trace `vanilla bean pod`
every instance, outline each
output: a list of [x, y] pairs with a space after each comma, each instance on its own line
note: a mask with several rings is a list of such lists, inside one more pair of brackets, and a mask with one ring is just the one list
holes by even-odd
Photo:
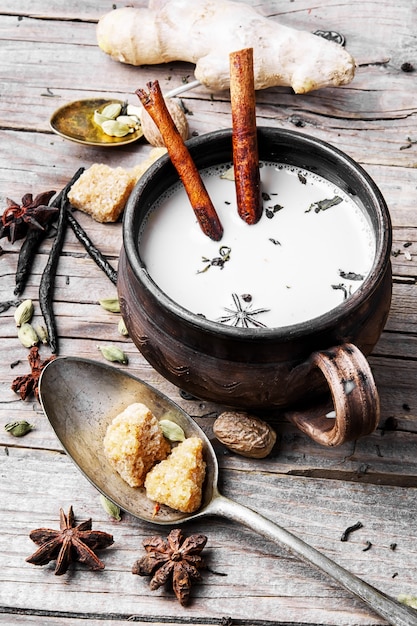
[[53, 310], [53, 296], [55, 284], [56, 272], [64, 240], [67, 221], [66, 217], [68, 200], [67, 195], [74, 181], [70, 181], [64, 189], [61, 196], [61, 204], [58, 219], [56, 235], [50, 251], [48, 259], [41, 277], [39, 289], [39, 302], [46, 326], [48, 335], [48, 340], [51, 350], [54, 354], [58, 352], [58, 338], [55, 318]]
[[113, 284], [117, 285], [117, 272], [110, 264], [104, 256], [93, 243], [78, 221], [76, 219], [69, 211], [66, 215], [69, 224], [78, 240], [82, 244], [89, 255], [101, 270], [106, 274]]
[[19, 253], [17, 267], [15, 277], [15, 284], [14, 295], [21, 295], [23, 292], [27, 282], [34, 257], [41, 242], [47, 236], [47, 230], [33, 229], [32, 227], [28, 232], [21, 246]]
[[[15, 285], [14, 295], [21, 295], [23, 292], [30, 274], [32, 263], [40, 244], [49, 233], [50, 223], [45, 230], [30, 228], [20, 248], [15, 278]], [[72, 178], [56, 197], [51, 201], [50, 206], [59, 208], [62, 200], [63, 194], [68, 192], [69, 188], [73, 185], [83, 172], [85, 168], [80, 168]]]

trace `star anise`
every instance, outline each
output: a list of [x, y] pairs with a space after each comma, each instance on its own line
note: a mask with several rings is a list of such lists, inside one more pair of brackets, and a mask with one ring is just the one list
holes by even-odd
[[41, 372], [46, 365], [55, 358], [55, 354], [42, 362], [39, 355], [39, 350], [37, 346], [35, 346], [30, 349], [28, 356], [28, 360], [31, 368], [31, 373], [29, 374], [23, 375], [16, 377], [12, 383], [11, 388], [15, 393], [19, 393], [22, 400], [24, 400], [33, 393], [38, 400], [39, 398], [38, 385]]
[[0, 234], [0, 239], [6, 236], [12, 244], [16, 241], [25, 237], [29, 228], [34, 228], [40, 230], [44, 230], [49, 221], [58, 212], [59, 208], [47, 205], [56, 192], [54, 191], [48, 191], [37, 195], [34, 199], [31, 193], [28, 193], [23, 196], [20, 205], [13, 200], [6, 198], [7, 206], [1, 217]]
[[246, 307], [242, 306], [241, 299], [246, 300], [243, 296], [239, 297], [236, 293], [232, 293], [232, 298], [236, 309], [223, 308], [227, 313], [227, 315], [217, 319], [222, 323], [229, 324], [236, 327], [248, 328], [252, 326], [255, 327], [265, 327], [265, 324], [256, 319], [257, 316], [263, 313], [269, 312], [269, 309], [262, 308], [254, 310], [250, 304]]
[[174, 593], [182, 606], [188, 604], [192, 581], [202, 579], [198, 570], [206, 565], [200, 555], [207, 541], [207, 537], [201, 534], [194, 534], [184, 539], [180, 529], [174, 529], [169, 534], [166, 540], [158, 536], [149, 537], [142, 542], [147, 554], [133, 564], [132, 573], [144, 576], [151, 574], [150, 589], [155, 590], [171, 580]]
[[40, 528], [32, 531], [29, 536], [40, 548], [25, 561], [37, 565], [44, 565], [56, 559], [55, 575], [61, 575], [66, 572], [71, 562], [78, 561], [86, 564], [93, 570], [99, 570], [104, 569], [105, 565], [96, 555], [93, 551], [105, 548], [113, 544], [113, 536], [101, 531], [93, 531], [91, 519], [76, 525], [72, 506], [67, 515], [60, 508], [60, 531], [46, 528]]

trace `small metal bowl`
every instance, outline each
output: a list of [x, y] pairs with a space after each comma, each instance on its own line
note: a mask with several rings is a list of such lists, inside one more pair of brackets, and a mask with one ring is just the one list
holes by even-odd
[[77, 100], [61, 107], [55, 111], [50, 120], [50, 126], [53, 131], [60, 136], [71, 141], [89, 146], [112, 147], [126, 145], [136, 141], [144, 135], [141, 129], [122, 137], [116, 137], [110, 136], [103, 132], [99, 126], [95, 124], [93, 119], [95, 111], [103, 109], [106, 105], [117, 103], [123, 105], [122, 101], [116, 99], [110, 100], [102, 98]]

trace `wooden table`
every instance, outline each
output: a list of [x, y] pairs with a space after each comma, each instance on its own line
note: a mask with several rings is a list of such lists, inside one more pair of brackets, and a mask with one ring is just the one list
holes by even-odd
[[[353, 0], [343, 3], [332, 0], [277, 2], [271, 1], [252, 3], [273, 20], [311, 31], [319, 29], [340, 31], [359, 66], [352, 84], [296, 97], [289, 88], [268, 89], [257, 94], [259, 124], [296, 130], [332, 143], [362, 164], [379, 186], [389, 206], [393, 223], [393, 302], [385, 330], [370, 359], [381, 398], [382, 414], [377, 432], [361, 440], [330, 450], [313, 443], [277, 414], [273, 422], [281, 440], [271, 456], [263, 461], [248, 460], [218, 448], [223, 493], [263, 513], [390, 596], [417, 595], [417, 289], [417, 173], [417, 91], [416, 0], [381, 1]], [[143, 554], [142, 540], [159, 529], [125, 514], [119, 523], [107, 517], [95, 490], [64, 453], [35, 398], [22, 401], [10, 388], [13, 378], [28, 371], [27, 351], [17, 340], [12, 307], [1, 314], [0, 411], [1, 462], [0, 621], [8, 624], [99, 625], [129, 622], [168, 624], [265, 624], [373, 626], [385, 623], [361, 602], [309, 566], [245, 528], [217, 518], [187, 524], [184, 533], [202, 532], [208, 535], [207, 556], [209, 568], [194, 588], [190, 607], [182, 608], [169, 590], [149, 591], [147, 579], [131, 575], [132, 563]], [[5, 209], [7, 196], [19, 202], [24, 194], [62, 188], [78, 168], [98, 162], [131, 168], [148, 154], [150, 147], [144, 142], [113, 149], [88, 148], [61, 138], [51, 132], [48, 120], [55, 109], [68, 102], [92, 96], [127, 98], [135, 104], [134, 90], [157, 78], [165, 91], [193, 78], [193, 66], [182, 63], [136, 68], [114, 62], [96, 46], [95, 24], [113, 5], [103, 0], [3, 0], [0, 21], [0, 146], [0, 207]], [[203, 401], [186, 400], [145, 362], [130, 340], [117, 334], [118, 317], [98, 306], [98, 299], [115, 296], [115, 287], [94, 264], [69, 230], [59, 264], [54, 301], [62, 354], [103, 360], [96, 346], [108, 343], [121, 347], [129, 355], [128, 371], [151, 383], [182, 405], [207, 431], [222, 408]], [[78, 521], [93, 517], [93, 527], [114, 534], [114, 546], [101, 553], [106, 570], [94, 573], [78, 563], [63, 577], [53, 576], [53, 564], [37, 568], [24, 561], [36, 548], [29, 538], [30, 530], [44, 526], [58, 529], [59, 508], [66, 510], [72, 505]], [[192, 134], [231, 126], [229, 93], [213, 94], [201, 87], [182, 95]], [[77, 213], [87, 232], [116, 267], [122, 241], [121, 224], [103, 225]], [[0, 302], [12, 300], [19, 243], [12, 245], [2, 239]], [[52, 241], [48, 239], [42, 246], [23, 297], [34, 300], [36, 321], [42, 321], [38, 301], [39, 280]], [[4, 431], [5, 423], [25, 419], [36, 427], [20, 440]], [[342, 531], [359, 520], [364, 526], [342, 543]], [[404, 62], [414, 64], [415, 72], [404, 72]], [[49, 356], [48, 348], [41, 347], [42, 358]]]

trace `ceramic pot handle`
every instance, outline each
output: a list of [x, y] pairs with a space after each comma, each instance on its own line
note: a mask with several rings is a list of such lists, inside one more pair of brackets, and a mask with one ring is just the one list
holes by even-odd
[[380, 411], [379, 397], [368, 361], [359, 349], [352, 344], [344, 344], [324, 351], [313, 353], [310, 358], [309, 363], [310, 371], [313, 367], [320, 369], [328, 383], [333, 401], [333, 411], [329, 404], [325, 404], [304, 410], [287, 412], [286, 416], [301, 430], [317, 442], [329, 446], [336, 446], [369, 434], [374, 431], [379, 421]]

